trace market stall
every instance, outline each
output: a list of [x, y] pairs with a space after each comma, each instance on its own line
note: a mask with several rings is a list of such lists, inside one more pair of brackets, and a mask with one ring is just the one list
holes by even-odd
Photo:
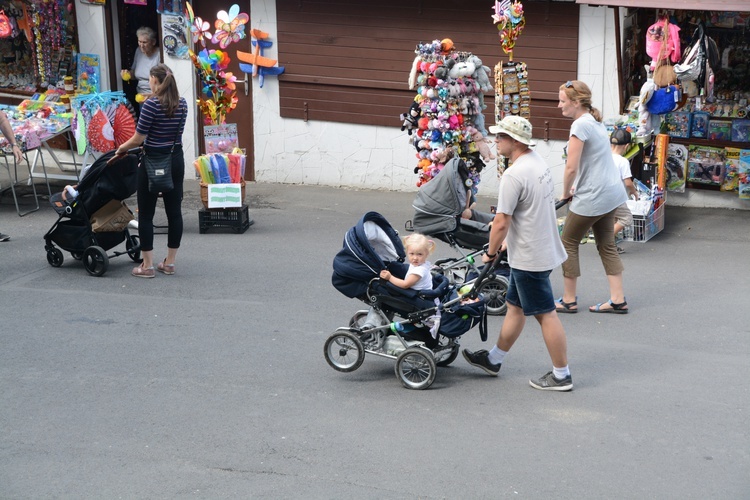
[[74, 73], [73, 58], [77, 45], [77, 39], [75, 21], [75, 3], [71, 0], [0, 0], [0, 91], [7, 96], [29, 96], [40, 90], [58, 87], [62, 88], [64, 77]]
[[[688, 190], [712, 190], [744, 200], [750, 199], [750, 12], [747, 4], [738, 2], [662, 2], [659, 9], [638, 0], [607, 0], [596, 4], [629, 7], [624, 13], [622, 57], [619, 76], [626, 104], [625, 114], [618, 125], [629, 125], [644, 148], [642, 167], [633, 176], [648, 184], [653, 179], [669, 192], [684, 193]], [[653, 140], [663, 134], [664, 154], [656, 155]]]

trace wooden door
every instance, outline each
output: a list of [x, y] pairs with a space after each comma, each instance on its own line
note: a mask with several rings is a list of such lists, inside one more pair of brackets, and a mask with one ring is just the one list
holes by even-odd
[[[231, 60], [228, 70], [237, 77], [237, 92], [238, 102], [236, 108], [227, 115], [226, 122], [237, 124], [239, 146], [246, 149], [247, 154], [245, 180], [254, 182], [254, 159], [252, 81], [249, 77], [246, 85], [244, 84], [245, 74], [239, 69], [239, 61], [236, 56], [236, 50], [251, 52], [249, 36], [244, 39], [229, 46], [227, 52]], [[217, 14], [220, 10], [229, 11], [231, 6], [237, 2], [233, 0], [193, 0], [191, 3], [196, 17], [200, 17], [211, 25], [210, 33], [215, 31], [214, 24]], [[199, 138], [203, 136], [202, 116], [199, 116], [198, 134]], [[207, 49], [218, 49], [219, 46], [208, 41]], [[203, 141], [199, 139], [201, 153], [205, 152]], [[198, 43], [194, 49], [197, 53], [203, 47]], [[196, 79], [196, 85], [199, 93], [202, 86]], [[246, 26], [246, 33], [249, 32], [250, 27], [249, 22]], [[241, 11], [250, 14], [247, 10]]]

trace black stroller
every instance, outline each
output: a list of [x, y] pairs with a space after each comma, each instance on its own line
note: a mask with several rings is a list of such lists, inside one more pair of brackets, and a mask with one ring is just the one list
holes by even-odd
[[[414, 231], [437, 238], [447, 243], [460, 254], [461, 258], [443, 259], [435, 262], [436, 271], [443, 273], [451, 283], [458, 285], [477, 277], [481, 269], [476, 264], [489, 241], [489, 224], [495, 215], [474, 210], [472, 219], [465, 219], [460, 216], [466, 206], [471, 184], [468, 168], [461, 158], [453, 157], [444, 167], [438, 175], [421, 187], [413, 204], [415, 211], [413, 220], [405, 222], [406, 231]], [[502, 254], [490, 276], [483, 282], [479, 291], [485, 298], [488, 315], [504, 315], [507, 309], [505, 299], [509, 284], [508, 280], [509, 270], [506, 254]], [[470, 250], [466, 254], [463, 249]]]
[[[108, 161], [114, 156], [114, 150], [98, 158], [85, 173], [77, 187], [78, 196], [72, 201], [63, 200], [62, 193], [57, 193], [50, 198], [50, 202], [60, 216], [44, 237], [48, 263], [54, 267], [60, 267], [64, 260], [61, 249], [71, 253], [74, 259], [81, 261], [89, 274], [93, 276], [101, 276], [108, 270], [110, 258], [126, 254], [135, 262], [141, 262], [140, 242], [137, 235], [131, 235], [127, 228], [127, 221], [122, 221], [124, 229], [116, 231], [95, 232], [90, 221], [90, 217], [112, 200], [125, 200], [136, 192], [138, 156], [131, 153], [107, 165]], [[108, 255], [107, 251], [122, 243], [125, 240], [126, 251], [113, 253]], [[128, 219], [132, 220], [132, 212]]]
[[455, 360], [459, 352], [458, 338], [478, 324], [482, 340], [486, 340], [486, 310], [483, 298], [477, 291], [490, 270], [489, 266], [461, 295], [443, 274], [433, 274], [433, 290], [423, 291], [399, 288], [378, 278], [380, 271], [386, 269], [403, 279], [409, 266], [405, 261], [405, 250], [396, 232], [381, 214], [369, 212], [346, 234], [343, 246], [334, 259], [332, 282], [335, 288], [347, 297], [360, 299], [370, 307], [354, 314], [347, 327], [338, 328], [325, 342], [324, 355], [329, 365], [338, 371], [351, 372], [360, 367], [367, 353], [396, 360], [395, 372], [402, 384], [409, 389], [427, 389], [435, 379], [437, 366], [447, 366]]

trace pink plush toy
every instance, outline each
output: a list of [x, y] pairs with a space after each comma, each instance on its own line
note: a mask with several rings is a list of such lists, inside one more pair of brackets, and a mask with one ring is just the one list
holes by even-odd
[[489, 139], [485, 138], [480, 131], [477, 130], [473, 132], [471, 136], [476, 145], [481, 157], [485, 161], [489, 161], [497, 157], [491, 152], [490, 147], [490, 143]]

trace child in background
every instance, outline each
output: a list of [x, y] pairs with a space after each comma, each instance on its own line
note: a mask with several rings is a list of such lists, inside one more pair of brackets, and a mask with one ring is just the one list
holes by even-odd
[[[613, 131], [610, 137], [611, 148], [614, 162], [620, 172], [624, 184], [629, 198], [632, 196], [637, 200], [637, 192], [633, 182], [630, 166], [630, 162], [622, 156], [628, 149], [631, 142], [631, 134], [626, 129], [618, 128]], [[633, 224], [633, 216], [626, 202], [624, 203], [615, 210], [615, 216], [614, 233], [616, 239], [619, 232]], [[617, 253], [624, 253], [623, 249], [617, 246]]]
[[407, 236], [403, 239], [409, 266], [404, 280], [394, 277], [388, 270], [382, 270], [379, 277], [400, 288], [406, 289], [409, 288], [417, 290], [431, 290], [433, 286], [431, 271], [432, 264], [427, 259], [435, 248], [435, 243], [422, 234], [418, 233], [414, 233]]

